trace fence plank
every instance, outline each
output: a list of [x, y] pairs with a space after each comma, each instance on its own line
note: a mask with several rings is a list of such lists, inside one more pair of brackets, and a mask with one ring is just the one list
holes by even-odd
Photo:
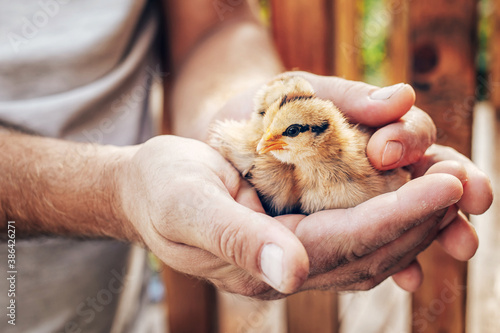
[[438, 129], [438, 139], [440, 143], [453, 147], [470, 157], [471, 137], [472, 110], [476, 98], [475, 85], [476, 25], [477, 21], [476, 14], [477, 0], [460, 0], [452, 3], [446, 0], [423, 0], [410, 2], [410, 39], [413, 61], [412, 66], [411, 81], [417, 92], [417, 104], [432, 115]]
[[338, 304], [336, 294], [331, 292], [313, 291], [308, 292], [300, 293], [289, 297], [287, 301], [288, 329], [288, 333], [301, 333], [305, 332], [326, 333], [338, 332]]
[[271, 0], [271, 12], [272, 28], [273, 34], [278, 51], [285, 66], [289, 70], [294, 69], [298, 69], [324, 75], [331, 74], [332, 70], [332, 56], [333, 52], [332, 45], [332, 21], [330, 15], [331, 11], [332, 1], [320, 0], [297, 0], [293, 1], [283, 0]]
[[215, 287], [197, 278], [184, 275], [166, 266], [162, 272], [163, 280], [166, 285], [166, 301], [170, 333], [182, 333], [197, 332], [204, 333], [217, 332], [216, 299]]
[[387, 78], [389, 84], [394, 84], [402, 82], [409, 82], [410, 76], [410, 64], [409, 19], [409, 4], [408, 0], [385, 0], [387, 10], [391, 17], [391, 23], [388, 30], [387, 51], [387, 62], [384, 64], [387, 69]]
[[[438, 127], [438, 142], [452, 147], [470, 157], [471, 145], [472, 110], [476, 98], [475, 90], [476, 14], [477, 0], [459, 0], [452, 2], [445, 0], [421, 0], [410, 2], [410, 43], [412, 62], [410, 77], [417, 94], [417, 105], [429, 113]], [[425, 278], [424, 283], [414, 296], [413, 303], [413, 332], [463, 332], [465, 328], [465, 304], [466, 292], [463, 288], [466, 284], [466, 264], [455, 261], [441, 250], [439, 246], [433, 245], [419, 257], [423, 267]]]
[[337, 76], [352, 80], [362, 80], [361, 58], [362, 36], [360, 26], [359, 7], [362, 0], [337, 0], [333, 2], [333, 8], [332, 19], [334, 23], [333, 30], [333, 70], [333, 74]]

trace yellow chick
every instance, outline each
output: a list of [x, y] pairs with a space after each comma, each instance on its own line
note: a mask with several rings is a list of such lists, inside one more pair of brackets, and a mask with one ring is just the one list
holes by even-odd
[[377, 195], [397, 189], [409, 180], [409, 173], [402, 169], [387, 171], [380, 171], [373, 168], [368, 159], [365, 152], [367, 142], [371, 134], [369, 129], [350, 124], [336, 106], [330, 101], [318, 98], [309, 82], [299, 76], [284, 76], [269, 83], [258, 92], [255, 99], [255, 110], [250, 119], [245, 121], [228, 120], [216, 123], [212, 130], [210, 144], [235, 166], [240, 172], [256, 189], [267, 212], [272, 215], [295, 213], [310, 214], [319, 210], [352, 207]]

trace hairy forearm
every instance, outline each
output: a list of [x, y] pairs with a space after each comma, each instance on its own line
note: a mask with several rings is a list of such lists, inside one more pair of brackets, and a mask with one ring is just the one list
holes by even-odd
[[134, 230], [126, 224], [116, 200], [116, 169], [120, 161], [127, 154], [127, 148], [78, 143], [34, 136], [4, 130], [0, 132], [0, 199], [1, 207], [0, 220], [1, 232], [5, 234], [8, 220], [16, 221], [16, 228], [20, 237], [26, 237], [44, 234], [74, 236], [109, 237], [127, 240], [135, 240]]
[[173, 114], [173, 133], [202, 140], [206, 138], [209, 123], [221, 108], [230, 98], [239, 93], [262, 84], [274, 75], [282, 71], [282, 66], [274, 49], [267, 30], [249, 13], [244, 13], [228, 22], [223, 22], [214, 28], [214, 32], [194, 46], [189, 58], [183, 63], [174, 83], [172, 110]]

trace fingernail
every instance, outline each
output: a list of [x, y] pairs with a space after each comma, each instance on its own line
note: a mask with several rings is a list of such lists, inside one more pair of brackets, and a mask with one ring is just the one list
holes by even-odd
[[386, 87], [381, 88], [371, 93], [369, 97], [373, 100], [387, 100], [389, 99], [395, 94], [404, 86], [405, 86], [405, 83], [399, 83], [394, 85]]
[[403, 155], [403, 146], [400, 142], [396, 141], [388, 141], [386, 144], [383, 154], [382, 159], [382, 166], [389, 166], [394, 164], [398, 162], [402, 159]]
[[283, 249], [275, 244], [271, 243], [265, 245], [261, 253], [260, 263], [262, 272], [267, 281], [266, 281], [270, 286], [279, 291], [281, 290], [283, 282]]

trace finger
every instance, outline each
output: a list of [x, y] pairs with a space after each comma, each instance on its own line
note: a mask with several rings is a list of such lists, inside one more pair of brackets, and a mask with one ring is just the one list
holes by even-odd
[[414, 106], [410, 111], [403, 116], [397, 121], [378, 129], [371, 137], [367, 145], [367, 155], [375, 168], [382, 170], [392, 169], [415, 163], [421, 158], [429, 147], [435, 142], [436, 136], [436, 128], [431, 118], [423, 111]]
[[[373, 252], [386, 244], [395, 240], [403, 234], [421, 223], [430, 215], [458, 201], [462, 194], [462, 187], [460, 181], [454, 176], [443, 174], [433, 174], [413, 180], [406, 184], [397, 191], [375, 197], [351, 209], [323, 211], [311, 215], [303, 219], [296, 228], [296, 234], [301, 240], [310, 255], [311, 265], [311, 274], [316, 274], [324, 272], [356, 260]], [[408, 244], [401, 244], [399, 249], [394, 249], [393, 255], [399, 256], [415, 243], [420, 243], [422, 234], [415, 239], [408, 239]], [[427, 230], [421, 230], [423, 235]]]
[[400, 287], [406, 291], [411, 292], [415, 292], [421, 284], [423, 280], [423, 272], [421, 267], [418, 261], [414, 260], [410, 265], [401, 271], [397, 273], [395, 273], [392, 277], [395, 283]]
[[282, 293], [290, 293], [296, 290], [306, 279], [309, 271], [309, 264], [307, 254], [302, 244], [292, 232], [272, 218], [264, 214], [258, 213], [235, 202], [233, 198], [221, 190], [210, 189], [211, 195], [203, 200], [196, 200], [203, 204], [199, 207], [192, 207], [189, 211], [189, 218], [178, 222], [174, 231], [167, 226], [160, 225], [159, 234], [170, 234], [170, 240], [203, 249], [248, 272], [258, 279], [265, 282]]
[[305, 215], [297, 214], [290, 214], [286, 215], [276, 216], [275, 219], [279, 221], [279, 222], [290, 230], [295, 233], [297, 228], [302, 220], [306, 217]]
[[318, 97], [332, 100], [348, 118], [352, 122], [374, 127], [384, 126], [376, 132], [369, 142], [367, 149], [368, 158], [377, 169], [385, 170], [407, 165], [416, 162], [436, 139], [436, 128], [430, 117], [423, 111], [413, 106], [415, 99], [415, 92], [411, 86], [403, 84], [380, 88], [361, 82], [347, 80], [335, 77], [318, 76], [308, 73], [298, 72], [294, 75], [300, 75], [310, 81], [317, 93]]
[[457, 218], [459, 211], [458, 206], [456, 204], [449, 206], [446, 213], [443, 217], [442, 220], [439, 225], [439, 230], [443, 230], [444, 229]]
[[250, 183], [243, 179], [240, 179], [240, 184], [239, 189], [237, 193], [234, 198], [236, 202], [256, 212], [265, 213], [265, 211], [257, 194], [256, 190], [252, 187]]
[[316, 92], [317, 96], [324, 99], [332, 100], [348, 118], [351, 122], [360, 123], [369, 126], [378, 127], [397, 120], [407, 113], [413, 105], [415, 101], [415, 93], [412, 87], [406, 84], [402, 84], [381, 88], [361, 82], [346, 80], [338, 77], [320, 76], [304, 72], [292, 72], [291, 75], [300, 75], [310, 82]]
[[[209, 251], [244, 269], [282, 293], [290, 293], [295, 291], [307, 278], [309, 271], [309, 263], [307, 254], [303, 246], [291, 231], [267, 215], [256, 213], [229, 200], [221, 201], [217, 214], [212, 219], [213, 223], [219, 224], [216, 228], [209, 228], [210, 239], [215, 240], [211, 247], [205, 248]], [[203, 246], [200, 242], [197, 246]], [[206, 242], [206, 238], [201, 241]]]
[[160, 258], [165, 264], [174, 269], [184, 273], [208, 280], [212, 283], [219, 289], [224, 291], [248, 296], [257, 297], [268, 292], [273, 289], [266, 284], [256, 279], [247, 272], [240, 268], [231, 264], [209, 252], [199, 248], [169, 241], [164, 239], [157, 233], [155, 244], [162, 244]]
[[[458, 204], [461, 210], [467, 213], [474, 214], [482, 214], [491, 206], [493, 199], [493, 193], [491, 181], [485, 173], [478, 169], [476, 165], [469, 159], [451, 148], [438, 145], [433, 145], [428, 150], [420, 161], [413, 166], [414, 170], [413, 175], [417, 177], [426, 173], [432, 167], [436, 170], [435, 164], [439, 162], [445, 162], [450, 163], [453, 161], [461, 165], [465, 168], [466, 176], [464, 183], [464, 194]], [[450, 164], [440, 164], [439, 168], [444, 165], [447, 169]]]
[[[417, 255], [431, 244], [437, 235], [439, 230], [439, 223], [446, 212], [446, 209], [442, 209], [423, 219], [425, 221], [412, 228], [396, 239], [373, 252], [369, 254], [350, 262], [346, 262], [341, 266], [330, 272], [312, 277], [303, 285], [303, 288], [314, 288], [325, 287], [333, 282], [339, 290], [367, 290], [373, 288], [388, 277], [397, 273], [410, 265], [415, 260]], [[413, 277], [417, 280], [411, 283], [417, 285], [422, 278], [417, 275]], [[406, 281], [409, 285], [411, 281]]]
[[449, 174], [454, 176], [460, 180], [463, 185], [467, 184], [468, 178], [468, 174], [466, 169], [463, 164], [452, 160], [443, 161], [437, 162], [428, 168], [425, 173], [426, 175], [433, 174]]
[[[296, 290], [307, 278], [309, 267], [308, 257], [303, 246], [293, 233], [277, 221], [266, 215], [255, 191], [247, 182], [243, 181], [235, 169], [227, 163], [220, 163], [222, 170], [213, 170], [216, 174], [212, 182], [216, 183], [219, 178], [222, 183], [220, 187], [205, 183], [204, 198], [198, 202], [204, 202], [203, 207], [196, 207], [200, 214], [193, 220], [200, 222], [201, 226], [191, 222], [190, 227], [182, 229], [184, 233], [179, 239], [192, 239], [190, 245], [204, 249], [245, 270], [255, 277], [267, 283], [281, 293], [290, 293]], [[223, 165], [228, 170], [223, 170]], [[193, 225], [196, 230], [192, 230]]]
[[467, 219], [463, 213], [459, 212], [455, 219], [438, 235], [437, 239], [445, 251], [446, 252], [456, 259], [462, 261], [466, 261], [472, 258], [477, 250], [479, 243], [478, 237], [474, 227]]
[[463, 192], [462, 186], [458, 178], [445, 174], [431, 174], [411, 181], [394, 192], [379, 196], [365, 202], [350, 210], [350, 217], [354, 230], [352, 234], [357, 236], [351, 241], [363, 244], [360, 249], [352, 248], [353, 252], [358, 256], [362, 256], [371, 252], [370, 248], [375, 249], [396, 239], [406, 231], [419, 224], [430, 215], [452, 205], [459, 200]]

